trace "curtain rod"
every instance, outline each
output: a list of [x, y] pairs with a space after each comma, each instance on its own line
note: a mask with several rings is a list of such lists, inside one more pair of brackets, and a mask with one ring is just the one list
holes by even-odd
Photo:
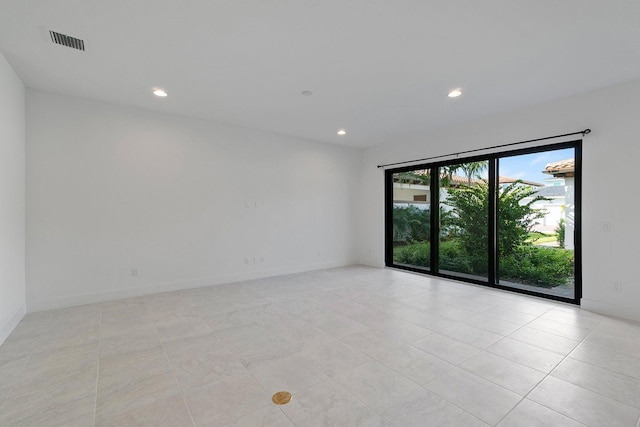
[[553, 139], [581, 134], [583, 136], [587, 135], [592, 131], [588, 128], [582, 131], [581, 131], [558, 135], [539, 138], [517, 142], [493, 146], [482, 148], [463, 151], [455, 153], [447, 154], [412, 160], [379, 165], [376, 168], [380, 168], [417, 162], [436, 159], [453, 156], [458, 156], [461, 154], [465, 154], [505, 147], [545, 140]]

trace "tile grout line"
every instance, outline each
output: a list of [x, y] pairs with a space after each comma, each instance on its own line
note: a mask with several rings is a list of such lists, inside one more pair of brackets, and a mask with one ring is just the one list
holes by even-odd
[[[203, 322], [207, 325], [207, 327], [216, 338], [221, 342], [224, 347], [242, 366], [245, 371], [265, 392], [268, 396], [268, 392], [262, 383], [256, 379], [253, 375], [246, 367], [238, 358], [237, 356], [227, 345], [220, 337], [217, 333], [217, 331], [213, 330], [207, 322], [203, 318]], [[232, 329], [230, 328], [224, 328], [227, 329]], [[267, 406], [269, 405], [265, 405], [265, 407]]]
[[[164, 343], [159, 334], [156, 323], [156, 317], [152, 315], [151, 319], [153, 323], [153, 328], [162, 348], [163, 353], [168, 364], [179, 391], [192, 423], [194, 427], [196, 426], [196, 424], [190, 409], [187, 403], [184, 391], [178, 379], [170, 359], [169, 358], [165, 348]], [[152, 310], [147, 305], [142, 297], [142, 302], [145, 307], [150, 314]]]
[[[407, 376], [381, 361], [377, 358], [361, 351], [339, 337], [334, 336], [324, 331], [322, 331], [357, 352], [369, 358], [387, 368], [393, 371], [405, 379], [413, 383], [418, 387], [426, 392], [435, 394], [446, 402], [459, 409], [470, 416], [483, 422], [479, 418], [460, 407], [454, 403], [449, 401], [438, 394], [428, 389]], [[372, 408], [348, 390], [334, 380], [333, 378], [328, 377], [340, 387], [346, 391], [374, 413], [386, 421], [390, 421], [381, 414], [392, 407], [387, 408], [383, 411], [379, 412]], [[431, 354], [413, 346], [413, 343], [397, 341], [398, 346], [406, 345], [410, 347], [448, 363], [455, 367], [457, 366], [435, 355]], [[369, 307], [350, 298], [346, 298], [361, 305]], [[376, 309], [370, 306], [369, 308], [379, 311], [384, 314], [389, 315], [389, 314]], [[429, 381], [430, 382], [434, 380], [441, 375], [448, 371], [448, 370]], [[434, 333], [438, 333], [427, 328], [423, 328]], [[396, 317], [392, 316], [400, 320], [405, 320]], [[363, 362], [362, 364], [369, 363], [367, 362]], [[414, 325], [414, 323], [406, 322]], [[330, 310], [335, 312], [335, 310], [328, 309]], [[380, 296], [384, 298], [388, 297]], [[368, 327], [368, 325], [362, 324]], [[363, 423], [368, 421], [367, 419]]]
[[[0, 406], [0, 410], [3, 410], [4, 410], [4, 407], [12, 396], [16, 385], [14, 383], [9, 389], [8, 393], [4, 400]], [[21, 368], [23, 373], [26, 372], [26, 369], [32, 357], [32, 355], [33, 351], [31, 349], [25, 356], [24, 355], [25, 359], [23, 366]], [[0, 411], [0, 415], [2, 412]]]
[[[498, 357], [502, 357], [513, 362], [523, 366], [528, 367], [537, 371], [546, 374], [535, 386], [534, 385], [527, 395], [522, 396], [520, 400], [495, 424], [497, 425], [509, 415], [514, 409], [520, 405], [520, 403], [526, 399], [526, 396], [542, 382], [550, 373], [546, 373], [522, 364], [500, 355], [499, 355], [487, 350], [487, 348], [479, 349], [475, 346], [471, 346], [479, 350], [479, 352], [465, 359], [458, 364], [451, 364], [455, 367], [457, 367], [479, 378], [495, 385], [513, 393], [517, 395], [519, 394], [501, 385], [496, 383], [493, 381], [480, 376], [466, 369], [459, 365], [474, 357], [484, 351], [490, 353], [488, 354], [493, 354]], [[502, 338], [492, 345], [496, 344], [506, 338], [510, 335], [523, 328], [530, 323], [534, 321], [539, 318], [552, 309], [549, 309], [523, 325], [519, 325], [519, 327], [508, 335], [503, 335]], [[462, 410], [466, 413], [478, 419], [480, 419], [454, 403], [441, 396], [437, 393], [433, 392], [442, 398], [447, 402], [457, 407]], [[471, 345], [460, 341], [446, 335], [440, 334], [454, 340], [464, 344]], [[412, 342], [410, 345], [418, 350], [424, 351], [414, 346]], [[448, 363], [452, 363], [444, 359], [440, 358], [439, 360], [443, 360]], [[429, 382], [435, 381], [436, 377]], [[465, 323], [461, 321], [457, 323]], [[503, 319], [496, 318], [495, 318], [499, 320]], [[437, 357], [439, 357], [435, 355], [431, 355]], [[426, 352], [430, 355], [431, 353]], [[561, 360], [558, 364], [562, 362]], [[485, 421], [479, 420], [483, 422]], [[536, 347], [538, 346], [533, 345]], [[429, 391], [431, 390], [426, 389]], [[487, 313], [486, 312], [481, 313]], [[488, 331], [491, 332], [493, 331]], [[439, 332], [434, 332], [437, 333]], [[497, 334], [500, 335], [502, 334]]]
[[[621, 401], [613, 397], [605, 395], [597, 391], [588, 389], [579, 385], [573, 383], [550, 375], [557, 369], [557, 367], [561, 364], [574, 352], [577, 347], [586, 342], [589, 336], [596, 332], [597, 327], [592, 328], [581, 328], [589, 330], [588, 334], [580, 340], [574, 340], [579, 343], [559, 361], [545, 376], [542, 380], [538, 382], [534, 388], [532, 388], [525, 398], [542, 382], [547, 378], [550, 377], [563, 381], [587, 391], [594, 393], [617, 402], [640, 410], [640, 408]], [[574, 359], [581, 362], [604, 370], [613, 374], [618, 374], [632, 378], [624, 374], [615, 372], [608, 369], [589, 362], [583, 362], [577, 359]], [[567, 415], [565, 415], [547, 406], [532, 400], [534, 402], [544, 407], [569, 418], [573, 420], [573, 418]], [[534, 328], [530, 328], [538, 331], [548, 333], [558, 337], [572, 340], [570, 338]], [[543, 316], [554, 309], [550, 309], [536, 317], [525, 325], [523, 327]], [[534, 344], [526, 343], [540, 349], [547, 350]], [[571, 326], [582, 327], [562, 322], [565, 325]], [[640, 417], [638, 421], [640, 425]], [[560, 355], [562, 353], [555, 353]]]
[[[386, 421], [388, 421], [382, 414], [373, 409], [354, 394], [339, 383], [329, 375], [324, 372], [313, 363], [314, 362], [301, 354], [300, 356], [317, 369], [327, 378], [323, 381], [330, 381], [342, 390], [349, 394], [351, 396], [374, 414], [380, 417]], [[353, 347], [339, 338], [319, 328], [299, 315], [297, 315], [290, 313], [286, 314], [296, 319], [309, 323], [309, 325], [317, 329], [320, 333], [325, 335], [338, 341], [361, 354], [379, 363], [383, 364], [373, 357], [368, 355]], [[318, 383], [305, 387], [301, 392], [317, 385]], [[358, 425], [361, 425], [369, 421], [369, 418]], [[322, 292], [332, 293], [332, 291], [324, 291]], [[281, 409], [281, 411], [287, 415], [286, 412]], [[369, 363], [366, 361], [361, 364]], [[292, 422], [295, 425], [291, 419], [287, 416]], [[328, 309], [332, 311], [334, 310]]]
[[[409, 378], [402, 373], [391, 367], [379, 360], [375, 357], [364, 353], [352, 346], [348, 343], [337, 337], [334, 337], [344, 344], [348, 346], [370, 358], [391, 370], [395, 372], [404, 378], [412, 382], [422, 389], [430, 393], [433, 393], [444, 401], [459, 409], [466, 414], [482, 422], [484, 422], [479, 418], [452, 402], [451, 402], [442, 396], [426, 388], [426, 385], [422, 385]], [[349, 300], [363, 306], [380, 312], [384, 314], [406, 322], [413, 325], [424, 328], [428, 331], [432, 331], [427, 336], [436, 333], [445, 336], [439, 332], [433, 330], [422, 326], [413, 322], [410, 322], [406, 320], [385, 312], [381, 311], [374, 307], [371, 307], [356, 300], [350, 297], [345, 298]], [[399, 341], [398, 344], [401, 345], [406, 345], [416, 350], [424, 353], [450, 364], [454, 367], [459, 367], [458, 365], [454, 364], [449, 361], [442, 358], [436, 355], [432, 354], [414, 346], [412, 342], [405, 342]], [[409, 306], [400, 302], [398, 303], [407, 307], [422, 311], [426, 313], [431, 314], [428, 310], [421, 309]], [[387, 420], [382, 414], [376, 411], [372, 408], [365, 404], [366, 408], [367, 407], [382, 418]], [[427, 384], [433, 381], [450, 370], [448, 370], [430, 380]], [[378, 294], [376, 296], [397, 302], [391, 298]], [[483, 349], [478, 349], [479, 351], [473, 355], [464, 360], [467, 360], [483, 351]], [[458, 323], [462, 324], [464, 322], [446, 318], [448, 320]], [[447, 337], [464, 344], [469, 345], [460, 341], [448, 336]], [[474, 313], [473, 315], [480, 314], [478, 313]], [[367, 327], [369, 325], [363, 324]], [[503, 387], [497, 384], [497, 386]], [[511, 391], [509, 390], [505, 388], [505, 390]], [[424, 337], [418, 339], [426, 338]], [[478, 378], [484, 379], [480, 377]]]
[[[537, 382], [535, 386], [517, 403], [498, 423], [499, 424], [503, 420], [525, 400], [529, 400], [550, 410], [554, 412], [570, 419], [584, 425], [585, 424], [581, 422], [568, 415], [566, 415], [532, 399], [528, 399], [528, 396], [544, 381], [551, 376], [552, 372], [565, 360], [566, 360], [573, 351], [581, 344], [582, 344], [593, 331], [590, 331], [588, 335], [584, 338], [568, 353], [547, 373], [545, 375], [541, 380]], [[531, 321], [533, 321], [542, 316], [542, 314], [535, 319]]]
[[[567, 354], [557, 353], [554, 351], [548, 350], [535, 344], [528, 343], [524, 341], [515, 340], [539, 349], [562, 356], [560, 361], [553, 365], [549, 372], [541, 371], [539, 370], [512, 360], [514, 363], [522, 365], [543, 373], [544, 374], [541, 380], [536, 383], [507, 413], [507, 414], [498, 421], [498, 423], [502, 422], [510, 414], [526, 399], [533, 403], [537, 404], [556, 413], [571, 419], [574, 419], [571, 417], [528, 398], [529, 395], [544, 381], [554, 375], [552, 375], [558, 367], [568, 359], [578, 360], [580, 359], [574, 359], [570, 356], [575, 352], [576, 348], [583, 344], [593, 333], [598, 332], [598, 326], [591, 328], [582, 328], [589, 330], [588, 334], [584, 336], [581, 340], [572, 340], [577, 343]], [[100, 325], [98, 331], [98, 358], [96, 372], [96, 394], [94, 406], [94, 426], [97, 422], [97, 408], [99, 383], [100, 357], [101, 341], [103, 329], [104, 312], [100, 309]], [[158, 338], [165, 354], [165, 359], [168, 360], [175, 380], [182, 395], [184, 404], [189, 412], [192, 422], [195, 426], [195, 423], [189, 407], [187, 404], [182, 386], [178, 380], [175, 370], [174, 370], [163, 342], [159, 334], [156, 323], [156, 319], [153, 319], [153, 323], [156, 337]], [[555, 333], [537, 329], [529, 326], [531, 323], [544, 317], [552, 311], [556, 309], [556, 307], [551, 307], [523, 325], [519, 325], [519, 327], [508, 335], [505, 335], [495, 343], [500, 342], [522, 328], [527, 327], [539, 332], [546, 333], [556, 336], [560, 338], [571, 339], [564, 336], [555, 334]], [[339, 338], [322, 330], [318, 330], [323, 333], [336, 339], [359, 353], [364, 355], [368, 358], [377, 362], [388, 368], [404, 378], [414, 383], [415, 381], [393, 368], [387, 365], [376, 358], [353, 347]], [[384, 314], [388, 316], [396, 318], [403, 321], [423, 328], [420, 324], [411, 322], [375, 308], [356, 300], [351, 297], [342, 297], [353, 302]], [[419, 348], [413, 346], [413, 342], [398, 341], [398, 343], [404, 346], [405, 345], [443, 361], [450, 363], [449, 361], [427, 352]], [[594, 392], [590, 389], [585, 388], [581, 386], [565, 380], [567, 383], [584, 390], [589, 391], [607, 398], [629, 406], [633, 406], [620, 401], [616, 398], [604, 395], [596, 391]], [[488, 380], [464, 368], [459, 366], [462, 362], [458, 363], [460, 364], [452, 365], [459, 367], [463, 370], [479, 377], [490, 383], [496, 384], [497, 386], [508, 389], [490, 380]], [[25, 370], [34, 354], [33, 349], [27, 353], [23, 367]], [[266, 391], [265, 386], [259, 381], [251, 373], [243, 363], [241, 363], [245, 371]], [[15, 391], [15, 385], [12, 385], [8, 392], [7, 399], [4, 400], [0, 408], [6, 407], [6, 401]], [[618, 373], [608, 369], [590, 362], [582, 362], [591, 366], [595, 366], [609, 373], [616, 374]], [[356, 400], [362, 403], [364, 407], [368, 408], [375, 414], [386, 420], [381, 414], [375, 411], [359, 399], [354, 396]], [[377, 329], [370, 327], [367, 323], [362, 323], [356, 318], [345, 316], [347, 318], [374, 330]], [[508, 360], [511, 360], [507, 357], [492, 352], [484, 348], [479, 350], [479, 352], [485, 351], [498, 357], [503, 357]], [[465, 410], [443, 398], [443, 400], [458, 408], [467, 414], [476, 418], [476, 417]], [[403, 305], [405, 305], [389, 297], [383, 295], [375, 294], [380, 297]], [[300, 295], [296, 295], [294, 299], [296, 301], [303, 297], [314, 297], [315, 293], [310, 296], [306, 294]], [[455, 338], [443, 334], [437, 331], [433, 331], [432, 333], [438, 333], [456, 341], [469, 345], [463, 341], [459, 341]], [[209, 330], [213, 332], [213, 335], [220, 339], [216, 332], [212, 330], [211, 326], [206, 321], [205, 323]], [[560, 323], [564, 325], [580, 328], [580, 326], [558, 321]], [[281, 337], [277, 336], [278, 340], [285, 344], [290, 342]], [[464, 320], [451, 320], [458, 324], [466, 324]], [[322, 292], [332, 293], [334, 290], [322, 288]], [[230, 351], [226, 343], [220, 340], [222, 344], [227, 351]], [[430, 313], [430, 311], [408, 306], [407, 307]], [[490, 315], [488, 310], [473, 314], [486, 314]], [[253, 289], [247, 288], [253, 293], [262, 296]], [[426, 387], [416, 383], [421, 389], [426, 389]], [[284, 411], [280, 408], [284, 415], [290, 420], [291, 420]], [[640, 419], [639, 417], [636, 427], [640, 427]], [[464, 360], [467, 360], [480, 353], [477, 353]], [[322, 373], [335, 383], [334, 379]], [[315, 384], [305, 388], [305, 390], [315, 386]], [[328, 309], [339, 314], [340, 311]], [[246, 414], [234, 419], [238, 419], [249, 414]], [[364, 423], [368, 422], [372, 418], [368, 418]], [[428, 332], [433, 330], [425, 328]], [[495, 306], [497, 308], [503, 308], [505, 307]], [[339, 387], [344, 388], [339, 384], [336, 383]], [[279, 306], [276, 302], [272, 304]], [[197, 314], [198, 319], [202, 317]], [[436, 379], [435, 378], [428, 381], [430, 382]], [[432, 391], [427, 389], [428, 392], [433, 393]], [[312, 364], [314, 363], [305, 358], [307, 360]], [[299, 316], [294, 316], [297, 318], [302, 318]], [[497, 317], [495, 319], [504, 320]], [[235, 353], [229, 352], [235, 356]], [[563, 380], [556, 377], [552, 377], [561, 380]], [[270, 405], [267, 405], [262, 408], [265, 408]], [[485, 330], [483, 327], [479, 329]], [[593, 345], [599, 346], [597, 343]], [[264, 326], [264, 321], [261, 322]], [[488, 331], [494, 333], [496, 332], [490, 331]], [[624, 376], [626, 374], [620, 374]], [[259, 409], [254, 410], [258, 411]]]
[[[578, 359], [574, 359], [570, 357], [571, 353], [581, 344], [585, 342], [588, 337], [591, 333], [595, 332], [595, 330], [589, 333], [583, 340], [552, 369], [547, 376], [551, 376], [558, 380], [563, 381], [587, 391], [609, 399], [619, 403], [636, 409], [640, 412], [640, 405], [636, 406], [622, 401], [615, 397], [609, 396], [602, 393], [598, 391], [589, 389], [582, 386], [566, 380], [552, 376], [551, 374], [556, 370], [558, 366], [568, 358], [576, 361], [582, 363], [586, 364], [605, 371], [610, 374], [619, 375], [629, 378], [633, 380], [638, 380], [635, 378], [622, 373], [612, 371], [604, 367], [588, 362], [582, 361]], [[640, 416], [639, 421], [640, 423]]]
[[[586, 329], [589, 331], [587, 335], [580, 340], [571, 339], [565, 336], [552, 333], [529, 326], [528, 325], [533, 322], [541, 318], [546, 318], [543, 316], [556, 308], [557, 307], [552, 307], [534, 317], [534, 318], [522, 325], [519, 325], [519, 327], [508, 335], [503, 335], [503, 338], [500, 340], [498, 342], [519, 330], [525, 327], [529, 327], [534, 330], [539, 332], [548, 333], [555, 336], [562, 338], [571, 340], [577, 342], [577, 345], [573, 347], [573, 349], [564, 355], [561, 353], [557, 353], [553, 351], [548, 350], [531, 343], [525, 343], [531, 345], [540, 349], [552, 352], [564, 357], [557, 363], [551, 371], [547, 372], [541, 371], [537, 369], [529, 367], [530, 368], [535, 370], [544, 374], [544, 376], [536, 385], [532, 387], [530, 391], [520, 399], [520, 401], [498, 422], [500, 422], [510, 413], [523, 401], [524, 401], [531, 392], [543, 381], [548, 377], [552, 375], [550, 374], [565, 360], [566, 360], [573, 351], [588, 338], [588, 336], [595, 331], [595, 328], [586, 328], [571, 324], [559, 321], [561, 323], [568, 326], [581, 328], [582, 329]], [[368, 305], [349, 297], [346, 298], [351, 301], [364, 306], [372, 309], [377, 310], [376, 308], [368, 306]], [[370, 357], [386, 366], [395, 371], [399, 374], [406, 378], [403, 374], [388, 366], [374, 357], [370, 356]], [[512, 391], [490, 380], [485, 379], [485, 380], [498, 386], [510, 391]], [[541, 405], [563, 416], [566, 415], [559, 413], [559, 412], [545, 406], [546, 405]], [[404, 343], [409, 345], [418, 350], [424, 351], [420, 349], [413, 346], [413, 343]], [[472, 374], [478, 376], [464, 368], [457, 365], [453, 365], [459, 367], [464, 370]], [[489, 311], [491, 310], [489, 309], [481, 312], [490, 316]], [[446, 362], [450, 363], [449, 361], [439, 358], [438, 356], [432, 355]], [[418, 326], [423, 327], [418, 324], [412, 322], [408, 322]], [[387, 297], [375, 294], [383, 298], [392, 299]], [[428, 310], [417, 309], [428, 313]], [[523, 365], [518, 362], [512, 361], [521, 365], [527, 367], [527, 365]], [[637, 427], [640, 427], [640, 419], [639, 419]], [[458, 323], [464, 323], [464, 321], [455, 321]], [[624, 404], [624, 402], [621, 402], [616, 399], [612, 399], [619, 402]], [[480, 351], [489, 351], [484, 349], [480, 349]], [[456, 339], [452, 337], [448, 337], [454, 340]], [[495, 355], [499, 357], [503, 357], [505, 356]], [[454, 404], [452, 403], [445, 399], [448, 403]], [[567, 416], [567, 418], [574, 419], [571, 417]], [[388, 315], [390, 314], [383, 312], [381, 312]], [[489, 353], [494, 354], [490, 350]], [[484, 377], [477, 376], [482, 379]], [[503, 320], [501, 319], [496, 317], [496, 319]], [[353, 318], [352, 318], [352, 320], [358, 320]], [[438, 333], [437, 330], [433, 332]], [[505, 359], [510, 360], [509, 357]], [[492, 331], [488, 332], [496, 333]], [[474, 357], [473, 355], [469, 358]], [[479, 329], [486, 330], [481, 328]], [[464, 343], [461, 340], [460, 342]], [[460, 408], [461, 409], [464, 411], [464, 409]], [[431, 353], [425, 352], [429, 354]], [[468, 358], [464, 360], [468, 360]], [[536, 403], [538, 402], [532, 401]], [[600, 394], [603, 396], [605, 395]], [[468, 413], [467, 411], [464, 412]], [[395, 317], [397, 316], [392, 316]], [[400, 319], [403, 320], [405, 319]], [[554, 319], [549, 319], [552, 320]], [[511, 323], [513, 322], [508, 322]], [[584, 389], [587, 390], [589, 389]], [[604, 396], [607, 397], [609, 396]]]
[[[223, 346], [235, 359], [243, 368], [246, 372], [264, 391], [268, 398], [268, 392], [262, 383], [259, 381], [257, 379], [238, 358], [237, 356], [218, 335], [216, 331], [212, 329], [210, 325], [202, 318], [202, 320], [207, 327], [214, 336], [221, 342]], [[263, 406], [255, 410], [248, 413], [235, 418], [230, 421], [235, 421], [256, 411], [265, 408], [269, 407], [268, 403]], [[284, 412], [281, 408], [277, 408], [283, 413], [285, 417], [290, 420], [293, 425], [295, 425]], [[218, 382], [224, 380], [224, 378], [214, 382]], [[249, 291], [254, 292], [253, 289]], [[196, 425], [194, 421], [194, 426]], [[201, 318], [200, 316], [197, 317]]]
[[[526, 400], [528, 395], [539, 386], [539, 384], [547, 378], [556, 366], [562, 362], [566, 358], [566, 354], [562, 360], [555, 364], [553, 368], [548, 372], [542, 372], [545, 374], [543, 378], [534, 385], [529, 392], [524, 395], [519, 401], [519, 402], [510, 409], [496, 424], [496, 426], [498, 425], [510, 414], [525, 400]], [[520, 327], [504, 338], [510, 337], [509, 336], [525, 327], [532, 322], [538, 319], [552, 309], [550, 309], [542, 313]], [[545, 350], [535, 345], [526, 343], [540, 349]], [[495, 354], [499, 357], [500, 355]], [[546, 408], [546, 406], [542, 405], [543, 406]], [[547, 409], [554, 410], [549, 408]], [[553, 412], [560, 413], [555, 411]], [[520, 340], [515, 340], [518, 341]], [[522, 365], [525, 366], [527, 365]], [[536, 368], [531, 368], [534, 369]]]
[[[477, 347], [470, 345], [480, 351], [460, 362], [460, 364], [454, 364], [447, 360], [443, 359], [438, 356], [432, 354], [414, 346], [413, 343], [406, 343], [417, 350], [422, 351], [428, 354], [453, 365], [455, 367], [457, 367], [479, 378], [495, 385], [513, 393], [517, 395], [519, 394], [505, 387], [490, 380], [480, 376], [460, 366], [459, 365], [472, 358], [484, 351], [488, 351], [486, 348], [480, 349]], [[530, 368], [545, 374], [545, 376], [524, 396], [500, 419], [496, 425], [498, 424], [522, 402], [530, 392], [538, 386], [543, 380], [549, 376], [551, 372], [545, 373], [534, 368]], [[458, 408], [464, 412], [483, 422], [485, 421], [479, 419], [478, 417], [455, 404], [454, 402], [451, 402], [444, 397], [435, 392], [428, 389], [425, 384], [425, 386], [420, 386], [425, 389], [429, 392], [433, 393], [437, 395], [445, 401], [454, 406]], [[519, 328], [511, 333], [514, 333], [527, 325], [532, 322], [539, 318], [552, 309], [549, 309], [523, 325], [520, 325]], [[440, 333], [436, 331], [434, 332], [464, 344], [471, 345], [458, 340], [454, 338]], [[528, 367], [517, 362], [510, 360], [512, 359], [504, 358], [506, 359], [523, 366]], [[496, 342], [502, 341], [503, 339], [509, 337], [503, 335], [501, 339]], [[560, 364], [568, 355], [565, 355], [564, 357], [556, 366]], [[388, 366], [375, 358], [373, 359], [386, 366]], [[440, 375], [431, 380], [430, 383], [436, 380]], [[461, 321], [457, 321], [457, 323], [464, 323]], [[390, 368], [397, 372], [394, 368], [388, 367]], [[504, 357], [499, 355], [495, 355], [499, 357]], [[399, 374], [404, 376], [402, 373], [398, 372]], [[424, 310], [423, 311], [428, 313], [428, 311]], [[444, 376], [444, 373], [440, 374]], [[495, 353], [489, 352], [491, 354]]]
[[[351, 396], [374, 414], [386, 421], [390, 421], [382, 415], [382, 413], [375, 410], [353, 393], [337, 382], [334, 378], [323, 372], [310, 360], [303, 356], [302, 357], [324, 374], [327, 378], [330, 381], [343, 390]], [[340, 338], [333, 335], [321, 329], [309, 322], [310, 325], [318, 329], [321, 333], [338, 341], [368, 358], [373, 359], [371, 360], [377, 362], [390, 369], [393, 369], [384, 364], [372, 356], [368, 355], [347, 343]], [[306, 320], [298, 315], [288, 314], [295, 318], [307, 322]], [[368, 418], [358, 425], [360, 426], [369, 421], [372, 418]], [[422, 386], [407, 378], [407, 379], [422, 388]], [[315, 384], [305, 388], [305, 390], [317, 385]], [[358, 366], [370, 362], [366, 361], [356, 366]], [[394, 370], [397, 373], [405, 378], [403, 375]], [[327, 292], [332, 293], [332, 291], [324, 291]], [[336, 312], [334, 310], [328, 309], [328, 310]]]
[[99, 382], [100, 360], [100, 353], [102, 333], [103, 319], [103, 309], [100, 309], [100, 320], [98, 332], [98, 341], [96, 375], [95, 395], [94, 412], [94, 427], [97, 423], [97, 408], [98, 398]]
[[[322, 381], [330, 381], [338, 387], [343, 390], [351, 396], [374, 414], [380, 417], [386, 421], [388, 421], [382, 414], [372, 408], [360, 399], [350, 391], [344, 387], [327, 374], [323, 372], [317, 367], [316, 368], [327, 378]], [[313, 327], [317, 328], [319, 332], [329, 337], [333, 338], [342, 343], [346, 345], [356, 351], [368, 357], [377, 362], [382, 364], [383, 363], [374, 358], [365, 354], [359, 350], [352, 347], [347, 343], [346, 343], [339, 338], [321, 329], [309, 322], [304, 318], [299, 315], [296, 315], [285, 310], [287, 315], [291, 316], [296, 319], [299, 319], [305, 322], [307, 322]], [[279, 408], [282, 413], [288, 418], [295, 427], [296, 425], [290, 417], [286, 413], [282, 408]], [[266, 390], [259, 380], [257, 380], [246, 367], [245, 368], [252, 377], [257, 382]], [[299, 392], [309, 389], [315, 386], [320, 383], [316, 383], [306, 387], [302, 390], [299, 390]], [[312, 361], [301, 355], [302, 358], [315, 367], [315, 365]], [[332, 291], [322, 290], [319, 292], [324, 293], [332, 294]], [[298, 298], [303, 297], [301, 295], [291, 298], [294, 300]], [[361, 425], [370, 420], [369, 418], [358, 425]], [[264, 321], [260, 321], [261, 324], [264, 324]], [[330, 311], [336, 311], [326, 308]], [[276, 338], [281, 339], [277, 335]]]

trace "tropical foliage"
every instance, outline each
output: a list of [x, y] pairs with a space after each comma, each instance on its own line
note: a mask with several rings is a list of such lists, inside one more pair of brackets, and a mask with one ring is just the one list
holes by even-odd
[[565, 237], [566, 223], [564, 219], [565, 218], [561, 218], [557, 227], [555, 230], [559, 244], [560, 247], [563, 248], [565, 247]]
[[[498, 231], [499, 275], [502, 280], [515, 281], [545, 287], [551, 287], [566, 283], [573, 276], [573, 251], [536, 246], [531, 243], [530, 236], [534, 222], [544, 216], [544, 211], [533, 209], [533, 204], [546, 198], [534, 195], [537, 189], [521, 185], [520, 180], [498, 190]], [[486, 276], [488, 269], [488, 183], [484, 179], [469, 185], [447, 188], [447, 195], [441, 202], [449, 207], [440, 210], [439, 270], [468, 274]], [[412, 206], [404, 207], [394, 207], [393, 218], [394, 242], [405, 242], [394, 250], [394, 259], [396, 263], [428, 267], [430, 262], [429, 211]]]
[[413, 204], [405, 207], [394, 206], [393, 211], [393, 238], [394, 242], [412, 243], [422, 241], [429, 240], [430, 230], [430, 211], [427, 209], [421, 209]]

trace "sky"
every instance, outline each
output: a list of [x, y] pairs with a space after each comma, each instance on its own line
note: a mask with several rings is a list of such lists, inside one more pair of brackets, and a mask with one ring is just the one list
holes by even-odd
[[499, 163], [499, 175], [504, 176], [543, 183], [545, 179], [551, 178], [551, 175], [542, 173], [548, 163], [574, 158], [574, 148], [550, 151], [502, 158]]
[[[558, 150], [506, 157], [499, 160], [499, 176], [526, 180], [544, 184], [544, 181], [552, 177], [551, 175], [542, 173], [548, 163], [574, 158], [574, 148]], [[485, 180], [488, 175], [488, 171], [484, 170], [480, 174]], [[463, 172], [460, 170], [455, 174], [464, 176]]]
[[[522, 155], [516, 155], [508, 157], [504, 157], [499, 160], [499, 176], [525, 180], [535, 182], [544, 185], [546, 180], [552, 178], [552, 175], [546, 174], [542, 172], [549, 163], [575, 158], [575, 152], [574, 148], [563, 149]], [[485, 169], [479, 173], [480, 177], [486, 179], [489, 171]], [[465, 176], [464, 170], [457, 170], [456, 175]]]

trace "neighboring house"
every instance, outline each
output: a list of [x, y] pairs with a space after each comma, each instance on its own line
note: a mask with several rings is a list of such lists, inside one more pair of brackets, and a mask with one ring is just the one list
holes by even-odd
[[[568, 159], [547, 164], [543, 173], [551, 176], [542, 183], [504, 176], [498, 176], [498, 187], [503, 188], [516, 182], [520, 185], [539, 189], [530, 197], [522, 200], [523, 205], [537, 196], [542, 196], [549, 200], [539, 201], [531, 205], [535, 209], [542, 209], [546, 215], [535, 223], [533, 230], [546, 233], [554, 233], [561, 219], [565, 219], [565, 248], [574, 249], [574, 184], [575, 166], [574, 159]], [[399, 173], [394, 175], [393, 190], [393, 200], [395, 206], [404, 206], [411, 205], [424, 209], [428, 209], [430, 204], [429, 170], [417, 170], [410, 173]], [[449, 180], [451, 186], [467, 185], [469, 181], [467, 177], [459, 175], [452, 175]], [[440, 192], [440, 199], [443, 203], [447, 197], [447, 190], [442, 188]], [[481, 182], [481, 179], [472, 179], [472, 184]], [[445, 201], [442, 208], [449, 210]]]
[[407, 204], [417, 205], [425, 209], [429, 207], [430, 199], [429, 172], [426, 170], [417, 170], [410, 173], [402, 173], [394, 174], [393, 181], [393, 203], [400, 206]]
[[[428, 170], [418, 170], [411, 173], [400, 173], [394, 175], [393, 192], [394, 203], [428, 204], [430, 201], [430, 191]], [[501, 189], [518, 181], [518, 185], [532, 187], [544, 187], [544, 184], [505, 176], [498, 176], [498, 184]], [[450, 187], [458, 187], [462, 185], [468, 185], [469, 181], [468, 177], [457, 175], [453, 175], [448, 178]], [[442, 188], [440, 195], [440, 201], [446, 200], [446, 189]], [[484, 181], [479, 179], [472, 179], [470, 183], [475, 184]]]
[[503, 176], [498, 176], [498, 183], [499, 187], [503, 189], [507, 186], [519, 181], [518, 186], [536, 187], [544, 187], [545, 184], [540, 183], [532, 181], [524, 180], [516, 178], [509, 177]]
[[[547, 164], [543, 173], [551, 175], [553, 178], [549, 178], [550, 188], [558, 188], [564, 190], [564, 199], [562, 205], [562, 216], [559, 218], [564, 218], [565, 222], [565, 236], [564, 247], [567, 249], [574, 249], [575, 215], [575, 159], [571, 158]], [[560, 183], [561, 178], [564, 182]]]
[[529, 198], [523, 199], [522, 204], [531, 201], [534, 197], [541, 196], [550, 200], [539, 201], [532, 204], [533, 209], [540, 209], [545, 211], [545, 216], [538, 221], [533, 228], [536, 231], [547, 233], [553, 233], [557, 228], [561, 219], [565, 219], [565, 236], [564, 247], [567, 249], [574, 249], [574, 187], [575, 165], [574, 159], [567, 159], [547, 164], [543, 173], [551, 175], [551, 177], [545, 180], [545, 185]]
[[559, 223], [560, 219], [564, 217], [565, 201], [565, 192], [564, 185], [548, 185], [541, 188], [531, 196], [522, 200], [522, 204], [530, 202], [534, 197], [541, 196], [550, 200], [538, 201], [532, 204], [531, 207], [545, 212], [545, 216], [537, 221], [533, 227], [534, 231], [546, 233], [554, 233]]
[[[393, 200], [395, 205], [401, 206], [407, 204], [428, 207], [431, 200], [430, 195], [429, 174], [428, 170], [418, 170], [411, 173], [402, 173], [394, 174], [393, 183]], [[453, 175], [448, 178], [450, 187], [458, 187], [461, 185], [468, 185], [469, 181], [468, 177], [457, 175]], [[447, 193], [445, 188], [441, 188], [440, 193], [440, 200], [445, 201]], [[471, 179], [472, 184], [482, 182], [478, 179]]]

